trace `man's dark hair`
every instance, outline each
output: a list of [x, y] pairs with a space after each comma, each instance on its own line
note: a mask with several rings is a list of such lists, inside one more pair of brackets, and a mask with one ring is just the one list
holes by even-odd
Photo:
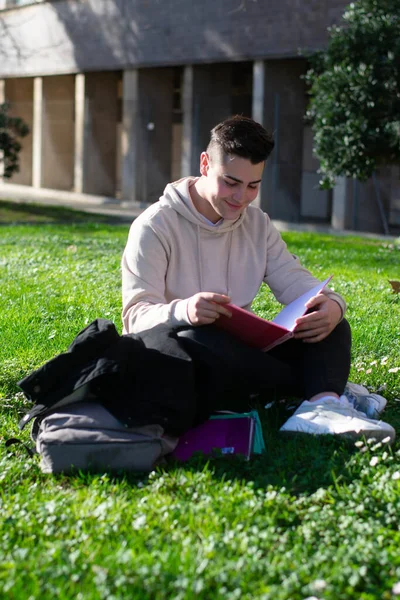
[[249, 160], [253, 164], [257, 164], [265, 161], [273, 150], [274, 146], [274, 141], [272, 135], [267, 132], [262, 125], [249, 118], [240, 115], [236, 115], [223, 121], [215, 126], [211, 131], [211, 137], [207, 148], [207, 152], [211, 159], [222, 160], [224, 155], [236, 155]]

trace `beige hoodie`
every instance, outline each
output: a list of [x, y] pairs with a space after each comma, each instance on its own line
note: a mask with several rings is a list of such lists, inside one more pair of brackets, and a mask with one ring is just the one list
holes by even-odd
[[[232, 303], [249, 310], [263, 280], [268, 285], [279, 302], [286, 305], [319, 283], [300, 263], [297, 257], [291, 254], [267, 214], [256, 207], [250, 205], [236, 221], [225, 220], [216, 226], [208, 224], [194, 206], [190, 197], [189, 188], [195, 182], [196, 178], [185, 178], [166, 187], [160, 200], [144, 211], [132, 224], [122, 259], [123, 324], [125, 333], [138, 333], [161, 323], [170, 323], [177, 326], [190, 324], [187, 312], [188, 298], [201, 291], [213, 292], [229, 295]], [[328, 289], [324, 292], [339, 304], [344, 315], [346, 306], [343, 297]]]

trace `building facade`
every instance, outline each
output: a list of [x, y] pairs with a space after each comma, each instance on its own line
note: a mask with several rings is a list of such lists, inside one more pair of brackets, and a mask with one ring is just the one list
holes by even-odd
[[336, 228], [380, 232], [400, 225], [400, 194], [398, 169], [382, 168], [377, 179], [362, 185], [342, 178], [331, 193], [318, 189], [318, 163], [312, 153], [312, 131], [304, 122], [307, 100], [305, 83], [302, 77], [307, 69], [307, 55], [326, 45], [329, 26], [340, 20], [348, 0], [204, 0], [200, 3], [186, 0], [56, 0], [52, 1], [0, 0], [0, 100], [10, 102], [12, 113], [25, 119], [32, 133], [23, 140], [20, 170], [9, 183], [0, 185], [0, 194], [5, 197], [12, 187], [23, 186], [26, 193], [52, 190], [53, 194], [89, 195], [144, 206], [158, 199], [167, 182], [186, 175], [199, 173], [199, 155], [207, 142], [211, 127], [225, 117], [238, 113], [253, 117], [275, 133], [276, 147], [267, 165], [258, 203], [272, 218], [296, 222], [312, 221], [330, 223]]

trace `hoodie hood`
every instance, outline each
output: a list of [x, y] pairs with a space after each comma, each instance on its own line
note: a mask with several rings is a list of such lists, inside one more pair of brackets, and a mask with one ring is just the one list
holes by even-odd
[[195, 177], [186, 177], [175, 182], [168, 184], [165, 189], [163, 195], [160, 199], [161, 204], [172, 208], [186, 219], [201, 228], [214, 233], [228, 232], [233, 230], [240, 226], [245, 216], [246, 208], [243, 213], [234, 221], [224, 219], [217, 227], [209, 225], [195, 207], [191, 198], [189, 188], [199, 179]]
[[205, 289], [204, 280], [204, 274], [206, 267], [203, 263], [202, 255], [201, 230], [205, 230], [209, 233], [219, 235], [227, 233], [228, 245], [226, 255], [226, 262], [222, 278], [225, 282], [224, 294], [231, 296], [231, 280], [233, 275], [231, 272], [231, 254], [233, 238], [233, 231], [240, 226], [245, 216], [245, 211], [234, 221], [224, 220], [216, 227], [207, 223], [195, 207], [190, 195], [190, 187], [199, 179], [195, 177], [188, 177], [167, 185], [163, 195], [160, 199], [162, 205], [172, 208], [186, 219], [195, 225], [197, 236], [197, 266], [198, 288], [201, 291]]

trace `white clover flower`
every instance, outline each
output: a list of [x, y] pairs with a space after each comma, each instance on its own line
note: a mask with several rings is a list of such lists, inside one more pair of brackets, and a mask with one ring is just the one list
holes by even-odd
[[374, 451], [378, 449], [383, 445], [381, 444], [383, 443], [379, 442], [378, 443], [371, 447], [371, 451]]
[[397, 583], [393, 585], [392, 590], [392, 594], [395, 595], [400, 595], [400, 582], [397, 582]]
[[379, 458], [377, 456], [373, 456], [375, 457], [372, 457], [369, 463], [369, 465], [373, 467], [376, 466], [379, 461]]
[[400, 478], [400, 472], [398, 471], [397, 471], [393, 473], [392, 478], [394, 480], [399, 480]]
[[317, 579], [319, 580], [316, 580], [311, 584], [312, 588], [316, 591], [320, 591], [324, 590], [327, 586], [327, 582], [326, 581], [322, 579]]

